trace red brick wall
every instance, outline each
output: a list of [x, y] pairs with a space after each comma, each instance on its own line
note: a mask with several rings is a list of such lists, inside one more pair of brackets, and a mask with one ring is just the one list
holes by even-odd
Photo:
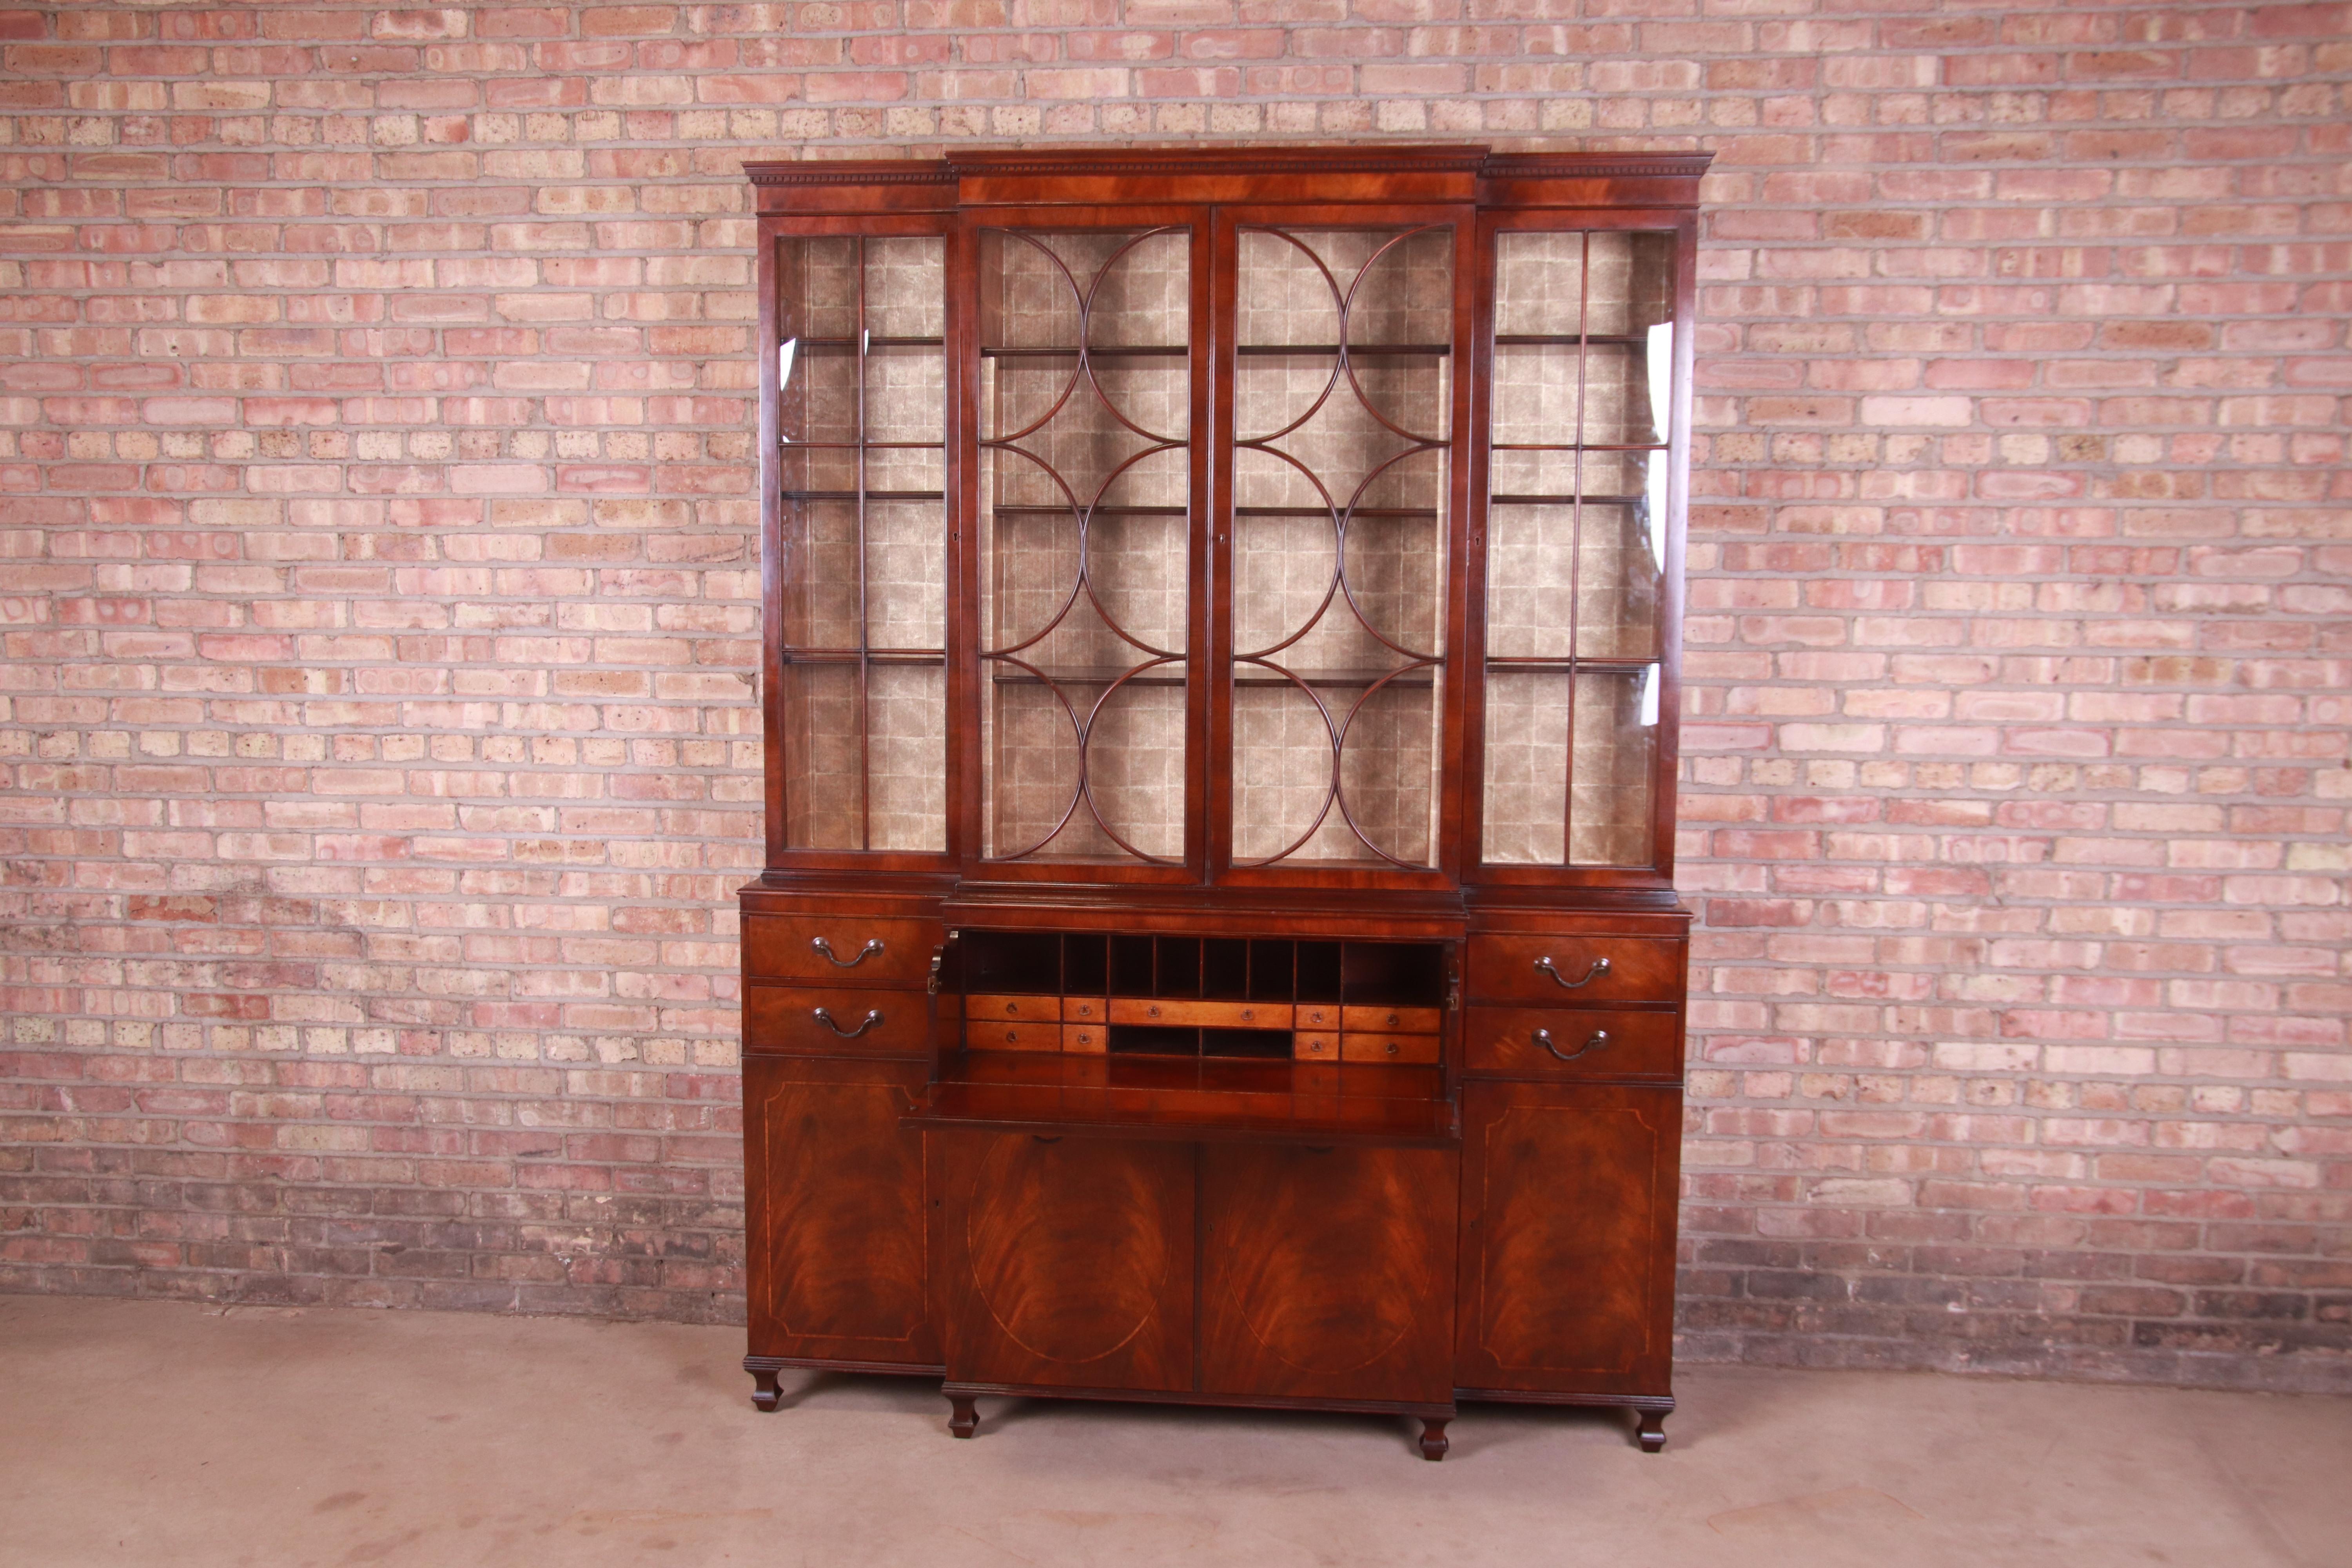
[[740, 1311], [730, 889], [756, 858], [751, 251], [740, 159], [1027, 140], [1382, 135], [1717, 151], [1706, 224], [1683, 882], [1698, 909], [1685, 1312], [1690, 1356], [1939, 1365], [2298, 1386], [2352, 1386], [2352, 1058], [2345, 1037], [2352, 542], [2347, 542], [2352, 7], [1731, 0], [857, 0], [845, 4], [380, 6], [36, 5], [0, 13], [0, 1287], [725, 1318]]

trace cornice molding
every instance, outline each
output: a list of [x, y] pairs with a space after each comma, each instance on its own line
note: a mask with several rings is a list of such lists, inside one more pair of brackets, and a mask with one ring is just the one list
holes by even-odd
[[743, 167], [751, 184], [760, 186], [913, 185], [951, 184], [956, 176], [943, 161], [908, 161], [894, 162], [855, 162], [791, 161], [746, 163]]

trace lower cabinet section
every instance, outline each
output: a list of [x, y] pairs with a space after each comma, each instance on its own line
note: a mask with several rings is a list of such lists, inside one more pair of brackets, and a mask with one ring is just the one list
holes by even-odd
[[1455, 1379], [1461, 1390], [1537, 1395], [1666, 1395], [1670, 1381], [1681, 1093], [1674, 1087], [1567, 1086], [1475, 1082], [1465, 1086], [1462, 1202], [1463, 1238]]
[[1456, 1397], [1625, 1405], [1641, 1411], [1643, 1446], [1658, 1447], [1670, 1391], [1680, 1091], [1676, 1086], [1476, 1080], [1463, 1084], [1461, 1149], [1193, 1142], [986, 1131], [902, 1131], [926, 1084], [924, 1061], [751, 1056], [744, 1062], [751, 1352], [763, 1408], [778, 1404], [777, 1369], [800, 1363], [945, 1374], [958, 1436], [975, 1431], [974, 1397], [996, 1391], [1413, 1412], [1423, 1418], [1423, 1453], [1438, 1458]]
[[1190, 1145], [958, 1131], [934, 1135], [932, 1162], [942, 1200], [938, 1209], [948, 1375], [952, 1381], [1088, 1389], [1173, 1392], [1192, 1388], [1194, 1272], [1194, 1152]]
[[925, 1085], [927, 1063], [748, 1057], [744, 1060], [750, 1348], [755, 1358], [938, 1368], [941, 1357], [931, 1310], [927, 1183], [921, 1136], [898, 1125]]
[[1451, 1405], [1456, 1155], [1441, 1151], [1158, 1142], [974, 1132], [933, 1135], [944, 1359], [950, 1384], [1389, 1405]]
[[1456, 1155], [1447, 1151], [1342, 1147], [1325, 1150], [1283, 1145], [1211, 1145], [1202, 1153], [1201, 1389], [1213, 1394], [1427, 1404], [1450, 1404]]

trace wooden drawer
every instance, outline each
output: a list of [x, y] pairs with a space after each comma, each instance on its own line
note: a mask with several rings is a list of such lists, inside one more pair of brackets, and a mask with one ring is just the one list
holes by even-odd
[[[1469, 1071], [1518, 1074], [1551, 1078], [1677, 1078], [1682, 1065], [1682, 1017], [1679, 1012], [1618, 1012], [1581, 1009], [1516, 1009], [1473, 1007], [1465, 1024], [1465, 1066]], [[1549, 1049], [1538, 1032], [1549, 1034]]]
[[1341, 1028], [1349, 1032], [1391, 1034], [1437, 1034], [1441, 1027], [1442, 1011], [1435, 1007], [1352, 1005], [1343, 1008]]
[[922, 992], [887, 992], [754, 984], [746, 987], [743, 1013], [743, 1047], [748, 1053], [913, 1058], [928, 1052], [929, 997]]
[[1440, 1059], [1440, 1037], [1434, 1034], [1395, 1034], [1344, 1033], [1339, 1037], [1341, 1060], [1351, 1062], [1370, 1062], [1434, 1064]]
[[1107, 1050], [1107, 1027], [1100, 1025], [1076, 1026], [1065, 1024], [1061, 1030], [1062, 1050], [1066, 1053], [1100, 1054]]
[[1469, 942], [1469, 987], [1473, 998], [1547, 1005], [1590, 1005], [1626, 1000], [1681, 1002], [1685, 989], [1685, 945], [1675, 939], [1511, 934], [1473, 936]]
[[1066, 1023], [1085, 1023], [1100, 1025], [1108, 1022], [1108, 1006], [1106, 998], [1098, 996], [1066, 996], [1059, 998], [1062, 1020]]
[[1293, 1027], [1293, 1007], [1287, 1004], [1192, 1001], [1163, 999], [1113, 997], [1109, 999], [1109, 1020], [1112, 1024], [1158, 1026], [1288, 1030]]
[[973, 1019], [965, 1022], [964, 1045], [969, 1050], [1060, 1051], [1063, 1047], [1063, 1026], [1054, 1022], [1021, 1022]]
[[1339, 1058], [1339, 1037], [1334, 1032], [1309, 1032], [1302, 1030], [1294, 1034], [1294, 1059], [1304, 1059], [1335, 1061]]
[[932, 955], [944, 941], [944, 926], [932, 921], [826, 916], [798, 918], [755, 916], [745, 920], [742, 940], [746, 977], [846, 986], [921, 986], [926, 983]]
[[1059, 996], [1034, 994], [971, 994], [964, 998], [964, 1016], [973, 1021], [1058, 1022], [1062, 1017], [1062, 1000]]
[[1342, 1009], [1336, 1004], [1314, 1003], [1296, 1005], [1294, 1027], [1302, 1030], [1330, 1032], [1339, 1029]]

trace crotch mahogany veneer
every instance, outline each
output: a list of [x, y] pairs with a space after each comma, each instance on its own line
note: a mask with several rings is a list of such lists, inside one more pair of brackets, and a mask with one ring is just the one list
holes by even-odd
[[1417, 1415], [1430, 1459], [1464, 1398], [1630, 1406], [1654, 1451], [1669, 1393], [1686, 930], [1670, 872], [1696, 191], [1706, 157], [1373, 147], [965, 153], [947, 162], [759, 163], [767, 869], [742, 892], [750, 1352], [760, 1406], [773, 1409], [785, 1367], [941, 1376], [957, 1436], [973, 1435], [981, 1394], [1046, 1394]]

